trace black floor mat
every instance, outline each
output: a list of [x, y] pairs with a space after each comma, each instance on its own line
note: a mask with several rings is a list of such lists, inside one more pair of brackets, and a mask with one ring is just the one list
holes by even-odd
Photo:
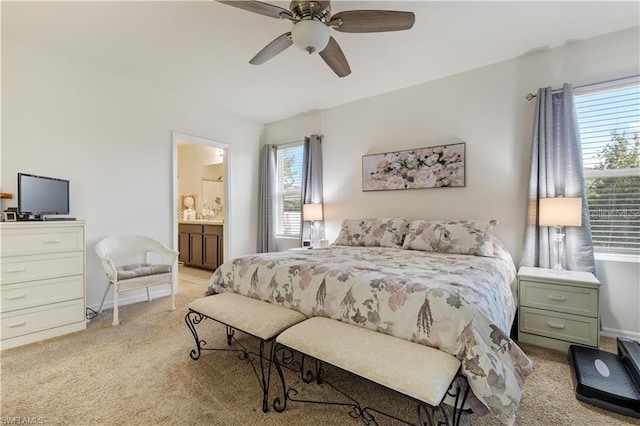
[[635, 385], [629, 372], [618, 355], [593, 348], [571, 345], [569, 349], [569, 360], [577, 399], [595, 406], [624, 415], [640, 418], [640, 391]]

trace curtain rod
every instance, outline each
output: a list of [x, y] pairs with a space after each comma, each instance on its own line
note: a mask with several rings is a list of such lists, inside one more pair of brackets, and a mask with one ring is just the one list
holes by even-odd
[[[631, 76], [623, 77], [604, 81], [593, 83], [583, 85], [574, 87], [574, 89], [578, 89], [593, 86], [602, 84], [611, 83], [632, 78], [636, 78], [640, 76], [640, 75], [633, 75]], [[536, 98], [537, 94], [528, 93], [526, 96], [526, 101], [530, 101], [535, 98]], [[553, 89], [552, 92], [557, 92], [563, 89]]]

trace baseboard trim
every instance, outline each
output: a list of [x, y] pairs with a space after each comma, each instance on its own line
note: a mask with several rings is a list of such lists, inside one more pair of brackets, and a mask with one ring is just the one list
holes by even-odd
[[[119, 293], [118, 302], [119, 307], [140, 302], [147, 301], [147, 297], [146, 292], [143, 287], [143, 291], [141, 294], [133, 295], [129, 295], [122, 297], [124, 293]], [[153, 300], [171, 295], [170, 289], [168, 287], [157, 291], [152, 290], [150, 291], [152, 300]], [[113, 300], [106, 300], [103, 309], [113, 309]], [[97, 312], [100, 307], [99, 302], [98, 304], [88, 305], [87, 307]], [[130, 293], [134, 293], [132, 290]]]
[[625, 330], [621, 330], [609, 328], [602, 328], [601, 332], [601, 336], [612, 337], [612, 338], [621, 337], [625, 337], [636, 341], [640, 341], [640, 333]]

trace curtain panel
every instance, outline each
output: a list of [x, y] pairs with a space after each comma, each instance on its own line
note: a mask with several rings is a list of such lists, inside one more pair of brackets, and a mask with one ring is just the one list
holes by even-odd
[[534, 121], [530, 174], [526, 212], [526, 216], [524, 246], [521, 265], [551, 268], [553, 264], [553, 239], [554, 227], [538, 227], [539, 198], [562, 197], [582, 197], [582, 227], [565, 227], [565, 244], [564, 269], [595, 272], [595, 265], [583, 168], [581, 143], [576, 111], [574, 101], [572, 85], [565, 83], [561, 91], [554, 92], [551, 88], [540, 88], [537, 94]]
[[276, 154], [277, 156], [276, 146], [269, 144], [263, 146], [260, 159], [260, 172], [258, 215], [258, 226], [257, 253], [272, 252], [277, 251], [276, 238], [276, 202], [275, 198], [276, 194]]
[[[302, 204], [319, 203], [323, 203], [322, 151], [322, 136], [312, 135], [309, 137], [305, 137], [304, 142], [302, 168]], [[315, 221], [315, 232], [316, 240], [319, 241], [326, 238], [324, 220], [320, 221]], [[310, 239], [311, 231], [311, 222], [305, 221], [303, 216], [301, 223], [301, 239]]]

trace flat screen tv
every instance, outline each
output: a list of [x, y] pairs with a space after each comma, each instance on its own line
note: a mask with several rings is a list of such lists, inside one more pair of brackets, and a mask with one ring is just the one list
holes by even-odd
[[69, 181], [67, 180], [21, 173], [18, 173], [18, 211], [20, 215], [33, 215], [35, 219], [43, 218], [47, 215], [64, 215], [69, 214]]

